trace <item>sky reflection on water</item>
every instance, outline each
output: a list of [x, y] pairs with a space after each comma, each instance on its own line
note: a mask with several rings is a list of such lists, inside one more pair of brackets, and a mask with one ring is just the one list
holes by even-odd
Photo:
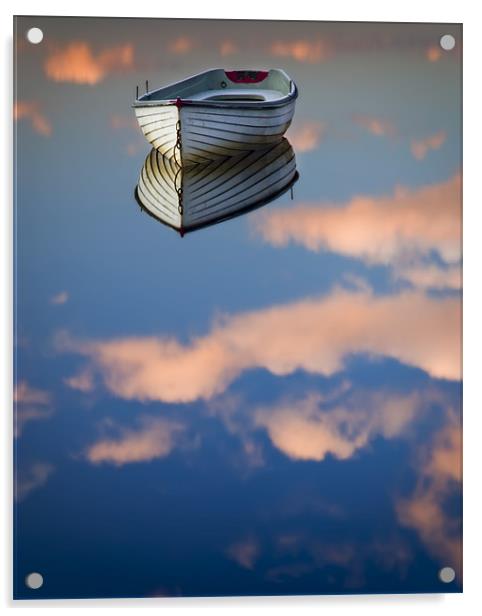
[[[19, 598], [323, 593], [454, 592], [461, 591], [461, 172], [460, 27], [420, 25], [46, 18], [17, 18], [16, 183], [16, 419], [15, 596]], [[214, 66], [253, 67], [282, 66], [296, 82], [301, 93], [288, 135], [300, 176], [291, 202], [289, 191], [262, 208], [181, 238], [139, 211], [132, 192], [150, 147], [139, 131], [131, 107], [136, 83], [164, 84]], [[33, 25], [43, 28], [45, 41], [35, 48], [24, 42], [24, 32]], [[41, 571], [46, 583], [37, 592], [24, 587], [24, 576], [32, 571]], [[453, 53], [438, 50], [438, 39], [449, 32], [459, 41]], [[437, 576], [442, 566], [454, 567], [456, 580], [444, 585]]]

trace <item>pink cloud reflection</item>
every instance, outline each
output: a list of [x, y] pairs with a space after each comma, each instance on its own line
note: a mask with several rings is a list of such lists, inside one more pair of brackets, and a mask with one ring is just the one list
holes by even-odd
[[94, 85], [100, 82], [113, 72], [132, 69], [134, 62], [134, 49], [132, 44], [128, 43], [103, 49], [95, 54], [89, 43], [82, 41], [74, 41], [66, 45], [52, 48], [44, 64], [44, 69], [47, 77], [54, 81], [61, 82], [70, 82], [80, 84]]
[[41, 110], [39, 104], [34, 101], [17, 101], [14, 105], [13, 114], [16, 121], [23, 119], [28, 119], [31, 123], [34, 130], [39, 134], [47, 137], [52, 134], [52, 126], [50, 122]]
[[[328, 250], [347, 256], [361, 259], [369, 263], [391, 265], [402, 277], [405, 271], [408, 279], [420, 282], [420, 286], [426, 286], [432, 278], [440, 288], [444, 274], [449, 276], [450, 288], [455, 284], [453, 266], [458, 268], [461, 255], [461, 179], [459, 174], [443, 182], [414, 189], [398, 186], [392, 194], [374, 197], [366, 196], [356, 196], [343, 204], [329, 202], [300, 204], [294, 207], [260, 212], [251, 218], [254, 230], [268, 243], [281, 248], [291, 242], [299, 244], [312, 251]], [[448, 268], [434, 267], [423, 262], [435, 251]]]
[[157, 400], [168, 402], [190, 402], [200, 398], [209, 399], [225, 391], [234, 380], [245, 371], [254, 368], [263, 368], [277, 375], [286, 375], [300, 369], [317, 374], [330, 375], [343, 369], [345, 358], [353, 353], [387, 356], [420, 368], [437, 378], [460, 379], [460, 302], [454, 297], [430, 297], [418, 291], [407, 291], [394, 295], [376, 297], [368, 289], [354, 292], [337, 289], [330, 295], [223, 317], [214, 324], [210, 332], [184, 343], [167, 336], [125, 337], [112, 340], [74, 340], [64, 333], [57, 340], [58, 349], [83, 355], [88, 359], [88, 367], [99, 374], [105, 386], [113, 394], [124, 399]]

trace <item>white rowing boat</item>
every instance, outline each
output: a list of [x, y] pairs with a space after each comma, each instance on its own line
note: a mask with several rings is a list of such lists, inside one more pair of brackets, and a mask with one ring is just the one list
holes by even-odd
[[206, 162], [215, 157], [234, 156], [279, 142], [292, 121], [298, 91], [295, 84], [282, 69], [260, 70], [235, 70], [213, 69], [145, 94], [137, 98], [133, 106], [137, 119], [144, 135], [154, 148], [167, 157], [174, 156], [182, 166]]
[[179, 231], [182, 235], [187, 232], [220, 222], [266, 204], [282, 194], [292, 186], [298, 177], [294, 152], [288, 141], [284, 137], [280, 142], [264, 149], [260, 149], [234, 157], [219, 158], [208, 163], [179, 167], [173, 158], [162, 156], [160, 152], [153, 148], [145, 160], [135, 192], [136, 200], [142, 209], [158, 220]]

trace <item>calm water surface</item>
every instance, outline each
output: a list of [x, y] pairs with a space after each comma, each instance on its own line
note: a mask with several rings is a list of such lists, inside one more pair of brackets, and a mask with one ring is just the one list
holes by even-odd
[[[71, 19], [21, 17], [16, 21], [16, 327], [15, 346], [16, 410], [15, 595], [19, 598], [202, 595], [448, 592], [461, 591], [460, 173], [461, 29], [452, 26]], [[295, 152], [299, 177], [291, 200], [289, 191], [261, 209], [183, 237], [140, 211], [133, 192], [150, 147], [137, 127], [131, 106], [136, 84], [159, 86], [216, 66], [232, 68], [283, 67], [298, 85], [300, 94], [288, 138]], [[45, 40], [35, 47], [24, 42], [24, 32], [33, 25], [43, 28]], [[44, 575], [43, 588], [26, 589], [23, 578], [34, 570]], [[457, 38], [454, 52], [439, 51], [438, 39], [448, 32]], [[455, 581], [445, 585], [437, 576], [444, 565], [455, 569]]]

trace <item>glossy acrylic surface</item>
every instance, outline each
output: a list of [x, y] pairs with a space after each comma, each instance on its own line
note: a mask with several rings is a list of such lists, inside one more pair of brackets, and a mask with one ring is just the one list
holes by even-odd
[[[461, 26], [439, 24], [361, 24], [18, 17], [15, 21], [16, 98], [15, 259], [15, 597], [20, 598], [443, 592], [461, 591]], [[276, 200], [236, 218], [181, 236], [140, 210], [133, 193], [149, 149], [132, 111], [136, 83], [159, 87], [216, 66], [231, 69], [283, 68], [300, 88], [294, 118], [286, 136], [295, 152], [299, 181]], [[35, 25], [45, 32], [40, 45], [28, 44], [24, 33]], [[30, 572], [41, 572], [44, 586], [32, 591], [23, 582]], [[438, 39], [447, 32], [456, 38], [453, 51], [441, 50]], [[443, 584], [438, 573], [445, 565], [455, 569], [455, 581]]]

